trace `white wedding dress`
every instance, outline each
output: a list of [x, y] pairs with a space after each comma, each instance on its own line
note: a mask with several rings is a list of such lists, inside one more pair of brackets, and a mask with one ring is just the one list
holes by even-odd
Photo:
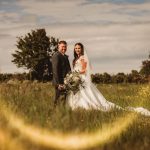
[[87, 62], [87, 67], [86, 72], [85, 74], [81, 74], [81, 76], [84, 81], [85, 86], [84, 87], [80, 87], [80, 91], [79, 91], [74, 95], [72, 91], [67, 97], [67, 104], [74, 110], [78, 108], [82, 108], [87, 110], [92, 109], [94, 109], [104, 111], [109, 111], [115, 108], [125, 110], [134, 111], [139, 113], [143, 115], [150, 116], [150, 111], [141, 107], [136, 108], [132, 107], [123, 108], [111, 102], [107, 101], [96, 87], [91, 81], [90, 76], [91, 75], [90, 72], [89, 61], [87, 55], [83, 56], [79, 56], [81, 57], [77, 60], [73, 69], [73, 71], [81, 71], [82, 69], [81, 59], [85, 59], [83, 60]]

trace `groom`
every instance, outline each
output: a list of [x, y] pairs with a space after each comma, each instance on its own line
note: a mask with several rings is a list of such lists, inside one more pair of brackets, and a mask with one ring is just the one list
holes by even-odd
[[52, 82], [55, 88], [55, 94], [54, 103], [54, 107], [56, 106], [59, 101], [60, 95], [63, 95], [64, 96], [64, 100], [66, 100], [66, 93], [62, 92], [64, 91], [63, 87], [64, 81], [64, 79], [67, 73], [69, 73], [71, 70], [70, 64], [68, 58], [69, 57], [65, 54], [67, 49], [67, 45], [66, 41], [59, 41], [58, 46], [58, 51], [56, 52], [55, 53], [52, 58], [52, 68], [53, 76], [53, 80]]

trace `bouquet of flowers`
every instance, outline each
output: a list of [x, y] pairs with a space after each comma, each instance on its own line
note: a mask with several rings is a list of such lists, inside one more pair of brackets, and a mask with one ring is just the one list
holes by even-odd
[[80, 73], [76, 71], [74, 71], [69, 73], [68, 73], [65, 78], [64, 81], [64, 87], [66, 91], [67, 92], [71, 92], [71, 91], [75, 94], [79, 91], [82, 86], [84, 89], [84, 82], [80, 75]]

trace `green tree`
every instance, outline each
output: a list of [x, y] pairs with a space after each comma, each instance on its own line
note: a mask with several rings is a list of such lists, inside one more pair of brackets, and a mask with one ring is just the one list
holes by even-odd
[[16, 45], [18, 49], [12, 54], [13, 58], [12, 62], [16, 64], [18, 68], [23, 67], [29, 70], [31, 74], [32, 79], [37, 78], [35, 79], [42, 80], [45, 74], [45, 70], [48, 70], [46, 75], [50, 77], [52, 75], [51, 58], [51, 57], [56, 50], [57, 52], [57, 48], [58, 40], [53, 37], [48, 37], [46, 34], [46, 33], [45, 29], [36, 29], [38, 30], [33, 30], [29, 33], [28, 33], [23, 37], [18, 37], [18, 40]]
[[142, 79], [142, 76], [140, 74], [137, 70], [132, 70], [131, 73], [132, 78], [132, 82], [136, 83], [140, 83]]
[[92, 74], [91, 78], [92, 76], [92, 82], [96, 83], [97, 84], [104, 82], [103, 81], [103, 75], [98, 73], [94, 74]]
[[115, 82], [116, 83], [121, 83], [125, 82], [126, 78], [126, 76], [123, 72], [119, 72], [121, 73], [117, 73], [115, 76], [115, 80], [114, 78]]
[[111, 81], [111, 75], [105, 72], [103, 74], [103, 83], [110, 83]]
[[150, 76], [150, 53], [148, 59], [142, 62], [142, 66], [140, 71], [140, 75], [141, 74], [147, 77]]

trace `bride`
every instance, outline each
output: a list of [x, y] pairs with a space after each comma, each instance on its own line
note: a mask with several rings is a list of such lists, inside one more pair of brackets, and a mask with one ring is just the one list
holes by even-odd
[[85, 86], [83, 89], [81, 86], [79, 93], [78, 91], [75, 95], [71, 92], [67, 97], [67, 102], [68, 104], [73, 110], [79, 108], [83, 108], [87, 110], [90, 109], [95, 109], [103, 111], [109, 111], [115, 108], [124, 110], [126, 109], [131, 111], [135, 111], [147, 116], [150, 116], [150, 111], [141, 107], [135, 108], [131, 107], [125, 108], [125, 109], [113, 103], [106, 100], [100, 92], [91, 81], [91, 76], [90, 69], [91, 71], [89, 60], [86, 52], [82, 43], [76, 43], [74, 47], [74, 54], [73, 67], [73, 71], [77, 71], [80, 73], [81, 77], [84, 81]]

